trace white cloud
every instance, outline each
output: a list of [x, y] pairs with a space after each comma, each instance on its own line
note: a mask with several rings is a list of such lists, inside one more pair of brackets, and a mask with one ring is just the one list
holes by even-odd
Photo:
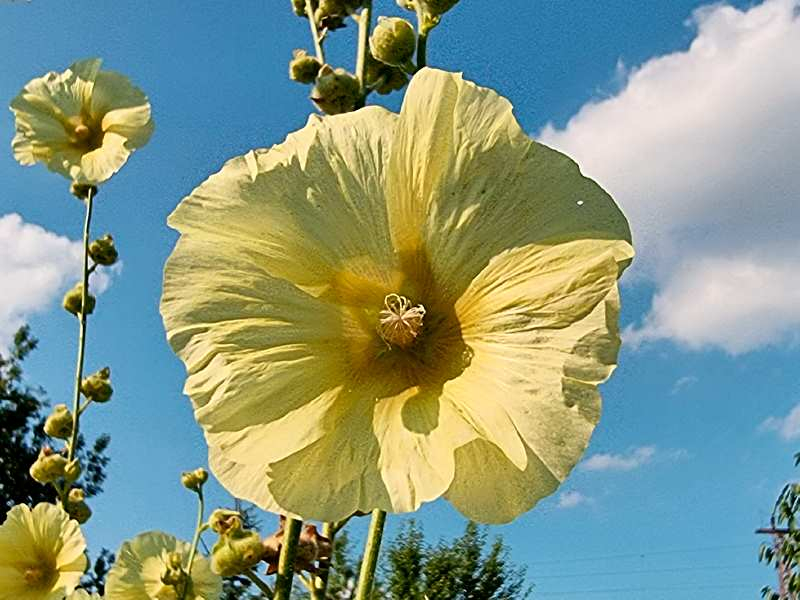
[[800, 0], [768, 0], [745, 11], [718, 3], [695, 11], [692, 21], [698, 32], [689, 49], [652, 59], [629, 73], [626, 84], [616, 96], [586, 104], [561, 131], [548, 124], [541, 133], [541, 141], [571, 154], [585, 171], [613, 194], [631, 220], [638, 254], [632, 273], [633, 280], [650, 279], [657, 287], [652, 309], [640, 325], [626, 332], [628, 339], [637, 343], [667, 338], [695, 349], [714, 345], [734, 354], [787, 340], [800, 331], [800, 239], [796, 233], [800, 228], [800, 175], [796, 166], [800, 147], [800, 76]]
[[568, 491], [560, 494], [558, 498], [557, 507], [563, 509], [567, 509], [574, 508], [583, 504], [591, 503], [592, 499], [577, 491]]
[[[3, 301], [0, 305], [0, 347], [5, 347], [16, 329], [31, 315], [51, 308], [55, 300], [60, 298], [64, 291], [79, 279], [81, 267], [81, 243], [53, 233], [37, 225], [24, 222], [20, 215], [12, 213], [0, 216], [0, 279], [4, 287]], [[92, 293], [102, 293], [110, 283], [107, 272], [97, 272], [92, 276]]]
[[673, 385], [670, 392], [671, 395], [676, 395], [689, 388], [695, 385], [699, 380], [696, 376], [688, 375], [690, 376], [683, 376], [677, 379]]
[[800, 404], [797, 404], [785, 417], [768, 417], [759, 427], [759, 431], [774, 431], [783, 439], [787, 441], [795, 440], [800, 438]]
[[602, 453], [593, 455], [581, 463], [581, 469], [591, 471], [630, 471], [638, 468], [650, 462], [656, 454], [656, 448], [653, 446], [644, 446], [636, 448], [625, 454]]

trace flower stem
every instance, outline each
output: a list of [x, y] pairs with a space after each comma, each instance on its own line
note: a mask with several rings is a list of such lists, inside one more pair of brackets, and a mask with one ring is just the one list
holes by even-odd
[[278, 570], [275, 583], [275, 589], [274, 600], [290, 600], [294, 570], [294, 566], [297, 549], [302, 526], [302, 521], [297, 519], [287, 518], [284, 530], [284, 535], [278, 565]]
[[429, 31], [429, 27], [422, 9], [419, 5], [416, 6], [417, 26], [417, 52], [416, 56], [417, 66], [418, 71], [427, 65], [427, 40]]
[[360, 571], [356, 600], [367, 600], [371, 596], [383, 533], [386, 517], [386, 512], [375, 508], [373, 512]]
[[[317, 574], [313, 579], [313, 588], [311, 591], [311, 600], [325, 600], [330, 569], [330, 561], [320, 565], [320, 568]], [[323, 530], [322, 535], [328, 539], [331, 545], [331, 550], [333, 548], [337, 531], [335, 523], [329, 522], [323, 523]]]
[[[86, 310], [89, 293], [89, 240], [93, 203], [93, 188], [90, 187], [85, 198], [85, 205], [86, 209], [83, 232], [82, 296], [79, 317], [79, 328], [78, 349], [72, 412], [73, 416], [72, 430], [68, 448], [68, 461], [72, 461], [75, 457], [79, 431], [81, 388], [83, 373], [86, 340], [87, 320]], [[62, 496], [62, 503], [66, 500]], [[69, 491], [65, 489], [65, 494]]]
[[271, 599], [274, 597], [274, 593], [272, 589], [262, 580], [258, 576], [252, 569], [246, 570], [244, 574], [255, 586], [265, 594], [266, 598]]
[[314, 14], [314, 10], [310, 1], [306, 1], [306, 14], [308, 18], [312, 38], [315, 48], [316, 57], [321, 63], [325, 64], [325, 55]]
[[366, 100], [367, 91], [366, 80], [366, 67], [369, 38], [371, 26], [372, 8], [372, 0], [364, 0], [362, 9], [359, 16], [358, 46], [357, 51], [356, 76], [359, 82], [361, 90], [361, 101], [360, 105], [363, 106]]
[[[198, 503], [198, 507], [196, 527], [191, 546], [186, 571], [188, 576], [191, 577], [191, 573], [201, 534], [204, 529], [204, 499], [202, 487], [197, 488]], [[184, 591], [183, 597], [185, 597], [185, 589]]]

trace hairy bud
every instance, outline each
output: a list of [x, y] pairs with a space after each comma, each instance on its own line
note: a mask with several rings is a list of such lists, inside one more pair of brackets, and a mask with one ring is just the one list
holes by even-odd
[[199, 491], [208, 479], [208, 473], [204, 468], [199, 468], [192, 471], [188, 471], [181, 474], [181, 484], [188, 489], [194, 491]]
[[101, 403], [107, 402], [111, 398], [113, 391], [110, 380], [110, 367], [105, 367], [84, 379], [81, 383], [81, 391], [86, 398], [94, 402]]
[[60, 454], [55, 452], [48, 446], [44, 446], [41, 450], [36, 460], [30, 467], [29, 472], [32, 478], [40, 483], [45, 484], [54, 482], [64, 476], [68, 460]]
[[298, 49], [293, 52], [293, 58], [289, 64], [289, 75], [291, 79], [300, 83], [309, 84], [314, 82], [323, 64], [315, 57], [308, 54], [305, 50]]
[[44, 430], [47, 435], [51, 437], [65, 440], [71, 438], [73, 423], [73, 415], [65, 404], [57, 404], [47, 418], [44, 425]]
[[416, 35], [413, 26], [407, 20], [396, 17], [379, 17], [378, 22], [370, 38], [370, 50], [374, 58], [388, 65], [399, 67], [409, 64], [416, 50]]
[[82, 489], [78, 488], [74, 488], [69, 491], [66, 504], [63, 506], [69, 516], [80, 524], [83, 524], [89, 520], [92, 514], [91, 510], [85, 501], [85, 495]]
[[88, 248], [89, 255], [94, 262], [103, 266], [110, 266], [116, 263], [118, 259], [118, 251], [116, 250], [113, 238], [110, 234], [105, 234], [104, 236], [93, 241]]
[[341, 68], [335, 69], [325, 64], [320, 70], [311, 97], [312, 101], [325, 113], [330, 115], [344, 113], [354, 110], [360, 99], [361, 94], [359, 82], [356, 77]]
[[[83, 287], [82, 283], [78, 283], [63, 296], [62, 305], [64, 309], [76, 316], [80, 315], [82, 306]], [[95, 298], [92, 294], [87, 294], [87, 300], [85, 314], [87, 315], [91, 314], [94, 310], [96, 302]]]

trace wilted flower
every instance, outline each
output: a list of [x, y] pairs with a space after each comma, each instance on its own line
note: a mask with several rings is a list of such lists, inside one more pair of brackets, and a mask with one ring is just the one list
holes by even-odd
[[62, 73], [51, 72], [28, 83], [10, 105], [16, 120], [16, 133], [12, 145], [15, 158], [24, 166], [42, 162], [51, 170], [59, 173], [79, 183], [90, 184], [100, 183], [108, 179], [121, 168], [133, 151], [147, 143], [153, 131], [150, 105], [143, 92], [131, 84], [127, 78], [117, 72], [100, 70], [101, 59], [87, 59], [75, 63]]
[[209, 444], [211, 470], [232, 493], [273, 511], [336, 522], [359, 510], [411, 511], [443, 495], [469, 518], [486, 522], [507, 522], [555, 490], [578, 461], [600, 416], [599, 386], [614, 370], [619, 344], [617, 279], [633, 255], [627, 221], [611, 198], [565, 155], [530, 140], [516, 123], [509, 101], [454, 74], [424, 68], [412, 80], [399, 116], [375, 106], [331, 118], [312, 117], [307, 126], [277, 146], [234, 159], [182, 201], [168, 222], [183, 234], [167, 264], [161, 308], [171, 345], [187, 365], [186, 389]]
[[0, 598], [7, 600], [60, 600], [76, 588], [86, 568], [85, 541], [78, 525], [60, 507], [46, 503], [40, 503], [31, 510], [27, 505], [15, 505], [7, 514], [5, 522], [0, 528]]
[[[183, 565], [187, 564], [191, 545], [164, 533], [155, 531], [141, 534], [122, 544], [114, 564], [108, 575], [106, 585], [106, 597], [115, 600], [179, 600], [174, 584], [163, 582], [164, 578], [175, 570], [176, 553]], [[222, 586], [221, 579], [211, 571], [208, 559], [198, 553], [194, 559], [185, 600], [217, 600], [221, 594]]]

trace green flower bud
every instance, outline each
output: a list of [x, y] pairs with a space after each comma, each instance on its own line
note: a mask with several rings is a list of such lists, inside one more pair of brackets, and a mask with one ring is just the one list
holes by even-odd
[[65, 404], [59, 404], [54, 407], [52, 412], [47, 418], [44, 425], [44, 430], [47, 435], [51, 437], [65, 440], [70, 438], [72, 433], [73, 419], [73, 415]]
[[316, 85], [312, 91], [311, 98], [320, 110], [329, 115], [344, 113], [354, 110], [361, 98], [360, 86], [357, 78], [341, 68], [335, 69], [326, 64], [321, 68], [316, 81]]
[[416, 36], [414, 28], [407, 20], [396, 17], [380, 17], [370, 39], [370, 49], [374, 58], [386, 64], [399, 67], [406, 65], [411, 61], [416, 49]]
[[208, 523], [212, 530], [221, 535], [225, 535], [233, 531], [237, 531], [242, 529], [242, 522], [240, 513], [234, 511], [223, 509], [216, 509], [209, 518]]
[[79, 199], [83, 200], [87, 199], [90, 191], [93, 199], [97, 194], [98, 189], [95, 185], [77, 183], [73, 182], [70, 187], [70, 193]]
[[211, 558], [211, 567], [214, 572], [223, 577], [228, 577], [243, 573], [255, 566], [261, 561], [264, 554], [264, 549], [259, 534], [254, 531], [239, 530], [226, 535], [221, 536], [212, 549]]
[[302, 83], [309, 84], [314, 82], [323, 64], [315, 57], [308, 54], [305, 50], [298, 49], [293, 52], [293, 58], [289, 64], [289, 75], [292, 80]]
[[193, 471], [181, 473], [181, 481], [183, 486], [190, 490], [199, 491], [203, 485], [208, 479], [208, 474], [206, 470], [202, 468], [198, 468]]
[[293, 10], [296, 15], [301, 17], [306, 16], [306, 0], [291, 0]]
[[321, 29], [334, 30], [345, 27], [347, 17], [355, 12], [363, 3], [359, 0], [319, 0], [318, 5], [314, 13], [315, 19], [317, 24]]
[[74, 488], [69, 491], [67, 501], [64, 507], [65, 510], [69, 516], [80, 524], [83, 524], [89, 520], [92, 514], [91, 510], [85, 501], [85, 495], [82, 489], [78, 488]]
[[366, 85], [371, 89], [382, 95], [388, 94], [394, 91], [399, 90], [406, 86], [409, 80], [408, 76], [402, 69], [388, 65], [372, 57], [368, 52], [365, 73]]
[[90, 256], [95, 263], [105, 266], [110, 266], [117, 262], [118, 257], [118, 253], [115, 247], [114, 240], [110, 234], [105, 234], [103, 237], [93, 241], [89, 246], [88, 251]]
[[[67, 311], [77, 316], [81, 313], [83, 288], [82, 283], [78, 283], [64, 295], [62, 305]], [[87, 304], [85, 314], [92, 314], [96, 303], [95, 297], [88, 293], [87, 298]]]
[[67, 459], [60, 454], [56, 453], [48, 446], [44, 446], [40, 451], [36, 461], [30, 467], [29, 472], [32, 478], [40, 483], [45, 484], [54, 482], [64, 476], [65, 471], [67, 464]]
[[75, 459], [67, 463], [64, 472], [64, 476], [65, 480], [71, 483], [77, 481], [80, 477], [82, 472], [82, 468], [78, 460]]
[[113, 391], [110, 380], [110, 367], [105, 367], [84, 379], [81, 383], [81, 391], [86, 398], [94, 402], [101, 403], [107, 402], [111, 398]]

